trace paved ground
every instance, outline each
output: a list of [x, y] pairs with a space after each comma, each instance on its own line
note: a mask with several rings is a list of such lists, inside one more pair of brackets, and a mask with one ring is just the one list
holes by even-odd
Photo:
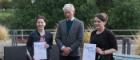
[[[59, 56], [58, 58], [59, 53], [58, 52], [58, 48], [55, 46], [53, 46], [53, 48], [51, 52], [51, 56], [52, 60], [58, 60]], [[118, 51], [114, 54], [122, 54], [122, 42], [120, 41], [118, 41]], [[134, 54], [135, 52], [136, 44], [135, 46], [134, 41], [130, 42], [132, 43], [131, 48], [131, 55], [136, 55]], [[18, 44], [21, 45], [26, 45], [24, 44]], [[1, 55], [2, 53], [3, 52], [0, 53]], [[0, 49], [0, 51], [1, 51], [1, 50]]]

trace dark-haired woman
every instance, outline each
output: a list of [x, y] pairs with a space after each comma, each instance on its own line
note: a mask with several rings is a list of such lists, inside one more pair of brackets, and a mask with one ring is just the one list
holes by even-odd
[[34, 56], [34, 47], [33, 49], [34, 44], [33, 46], [34, 42], [45, 42], [44, 46], [46, 46], [43, 48], [46, 48], [47, 52], [48, 59], [40, 59], [43, 60], [50, 60], [50, 54], [49, 53], [51, 52], [49, 52], [51, 48], [53, 39], [53, 37], [52, 33], [45, 31], [46, 21], [45, 23], [46, 20], [44, 16], [38, 16], [36, 19], [36, 30], [31, 33], [28, 38], [27, 45], [28, 52], [30, 53], [32, 59], [35, 59], [33, 58]]
[[94, 24], [96, 28], [96, 30], [91, 33], [90, 42], [92, 44], [96, 44], [96, 60], [114, 60], [113, 55], [114, 52], [117, 51], [117, 44], [115, 36], [113, 33], [113, 31], [112, 33], [109, 29], [108, 30], [105, 26], [107, 22], [108, 18], [107, 14], [103, 13], [101, 13], [97, 14], [94, 18]]

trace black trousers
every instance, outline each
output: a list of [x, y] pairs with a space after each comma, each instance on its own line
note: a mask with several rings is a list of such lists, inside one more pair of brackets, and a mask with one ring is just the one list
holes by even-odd
[[61, 54], [59, 60], [80, 60], [80, 56], [63, 56]]

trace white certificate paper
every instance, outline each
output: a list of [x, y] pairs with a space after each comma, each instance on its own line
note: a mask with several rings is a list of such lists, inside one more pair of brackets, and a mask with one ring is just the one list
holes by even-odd
[[34, 59], [37, 60], [43, 59], [47, 59], [47, 49], [45, 47], [46, 42], [34, 42]]
[[96, 50], [96, 44], [91, 44], [85, 43], [83, 49], [83, 55], [82, 60], [95, 60]]

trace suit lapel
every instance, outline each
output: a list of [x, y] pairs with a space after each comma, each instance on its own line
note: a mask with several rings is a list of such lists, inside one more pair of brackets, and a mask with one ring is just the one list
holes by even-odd
[[72, 33], [75, 32], [75, 28], [78, 26], [76, 26], [77, 24], [75, 18], [73, 21], [72, 27], [71, 27], [67, 38], [70, 39], [72, 38], [69, 36], [72, 36]]
[[46, 44], [48, 42], [49, 38], [49, 34], [45, 31], [45, 38]]
[[67, 37], [67, 39], [71, 39], [70, 36], [72, 33], [72, 31], [73, 33], [75, 29], [77, 22], [76, 24], [76, 19], [74, 19], [72, 25], [68, 34], [67, 36], [67, 31], [66, 20], [65, 21], [63, 26], [64, 28], [64, 32], [66, 33]]
[[67, 33], [66, 21], [67, 20], [65, 20], [62, 25], [64, 25], [62, 27], [64, 28], [62, 28], [64, 33]]

